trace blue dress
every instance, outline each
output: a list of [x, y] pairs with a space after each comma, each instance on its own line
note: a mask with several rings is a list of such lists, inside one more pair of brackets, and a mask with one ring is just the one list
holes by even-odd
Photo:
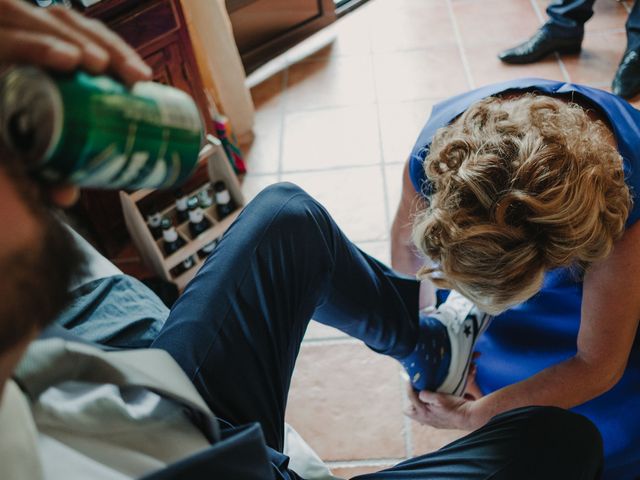
[[[510, 309], [495, 318], [488, 330], [478, 342], [477, 348], [482, 354], [478, 361], [477, 383], [485, 394], [525, 379], [548, 367], [574, 356], [579, 327], [583, 285], [568, 269], [556, 269], [546, 274], [541, 291], [527, 302]], [[607, 92], [585, 86], [547, 80], [527, 78], [487, 86], [446, 100], [434, 106], [430, 117], [421, 133], [409, 159], [410, 175], [416, 191], [428, 197], [432, 188], [424, 173], [423, 163], [436, 130], [448, 124], [478, 100], [506, 92], [538, 92], [549, 95], [571, 95], [582, 104], [588, 104], [607, 118], [617, 140], [619, 152], [624, 160], [625, 179], [632, 192], [634, 204], [626, 224], [627, 229], [640, 218], [640, 112], [622, 99]], [[621, 381], [607, 393], [574, 409], [589, 418], [597, 425], [604, 439], [606, 463], [604, 479], [609, 480], [630, 480], [640, 478], [640, 335], [636, 337], [627, 368]]]

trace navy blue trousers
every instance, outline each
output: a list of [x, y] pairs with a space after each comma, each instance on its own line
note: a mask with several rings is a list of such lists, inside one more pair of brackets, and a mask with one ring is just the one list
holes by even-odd
[[[152, 346], [168, 351], [182, 367], [215, 413], [230, 427], [257, 422], [261, 425], [270, 454], [275, 478], [296, 479], [300, 477], [287, 469], [286, 457], [282, 455], [285, 409], [293, 369], [308, 322], [313, 318], [362, 340], [375, 351], [397, 357], [408, 354], [414, 348], [418, 306], [418, 282], [395, 273], [354, 246], [344, 235], [324, 208], [299, 188], [290, 184], [280, 184], [266, 189], [247, 206], [172, 309], [168, 319]], [[363, 479], [523, 479], [527, 478], [596, 479], [602, 462], [602, 448], [599, 432], [584, 417], [558, 409], [531, 407], [499, 415], [483, 428], [434, 453], [407, 461], [383, 472], [357, 477]]]
[[[550, 29], [555, 35], [566, 37], [582, 37], [584, 33], [584, 24], [593, 16], [593, 6], [596, 0], [555, 0], [546, 9], [549, 19], [544, 28]], [[628, 17], [626, 24], [628, 49], [640, 50], [640, 1], [636, 0]]]

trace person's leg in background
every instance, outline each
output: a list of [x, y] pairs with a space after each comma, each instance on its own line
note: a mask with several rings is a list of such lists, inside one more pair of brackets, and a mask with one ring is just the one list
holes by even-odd
[[596, 480], [600, 478], [603, 462], [603, 452], [602, 439], [596, 427], [584, 417], [555, 407], [526, 407], [504, 413], [495, 417], [485, 426], [431, 454], [411, 459], [386, 470], [372, 474], [355, 477], [354, 480], [466, 480], [470, 479], [497, 480]]
[[640, 1], [636, 0], [634, 3], [626, 23], [627, 39], [627, 46], [619, 66], [612, 83], [612, 92], [626, 99], [631, 99], [640, 93]]
[[595, 0], [557, 0], [551, 2], [546, 10], [549, 19], [543, 27], [551, 32], [553, 36], [564, 38], [573, 38], [582, 40], [584, 33], [584, 24], [593, 16], [593, 7]]
[[[266, 189], [250, 204], [224, 236], [217, 248], [174, 307], [163, 329], [152, 347], [165, 349], [178, 361], [216, 414], [232, 425], [260, 422], [272, 454], [272, 462], [285, 478], [296, 478], [286, 470], [286, 458], [281, 455], [285, 407], [293, 368], [307, 324], [312, 316], [363, 340], [377, 351], [399, 357], [412, 351], [416, 333], [418, 300], [418, 282], [397, 275], [362, 252], [347, 240], [323, 207], [296, 186], [280, 185]], [[516, 445], [534, 445], [547, 425], [556, 425], [548, 433], [559, 435], [558, 442], [571, 445], [555, 449], [553, 459], [559, 471], [565, 472], [564, 465], [582, 469], [570, 453], [572, 444], [581, 454], [591, 455], [592, 442], [599, 449], [593, 434], [583, 434], [588, 426], [575, 433], [583, 439], [573, 437], [565, 431], [570, 426], [562, 415], [550, 416], [535, 409], [511, 416], [505, 415], [450, 449], [400, 465], [378, 478], [438, 479], [485, 478], [502, 470], [515, 474], [529, 468], [530, 458], [513, 457]], [[544, 450], [536, 454], [540, 465], [550, 465], [550, 451]], [[587, 421], [572, 414], [567, 414], [579, 424]], [[567, 459], [557, 459], [558, 453], [567, 453]], [[446, 472], [446, 477], [437, 477], [438, 472]]]
[[596, 0], [553, 0], [546, 10], [549, 19], [533, 36], [523, 43], [499, 53], [497, 57], [505, 63], [522, 64], [535, 62], [554, 52], [563, 53], [579, 53], [584, 35], [584, 24], [593, 16], [593, 6]]
[[631, 50], [640, 51], [640, 2], [636, 0], [633, 5], [631, 11], [629, 15], [626, 23], [627, 39], [627, 50]]

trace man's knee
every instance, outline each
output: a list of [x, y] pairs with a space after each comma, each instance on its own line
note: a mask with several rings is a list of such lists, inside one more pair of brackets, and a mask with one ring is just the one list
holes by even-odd
[[268, 215], [271, 220], [276, 223], [278, 227], [291, 226], [304, 227], [305, 221], [317, 216], [319, 214], [325, 215], [324, 210], [319, 203], [300, 187], [291, 183], [285, 182], [281, 182], [267, 187], [257, 195], [250, 206], [261, 211], [263, 215]]
[[292, 197], [301, 195], [304, 196], [309, 196], [301, 187], [289, 182], [281, 182], [272, 184], [263, 189], [256, 197], [256, 200], [272, 202], [278, 202], [283, 203]]
[[553, 408], [547, 407], [540, 413], [545, 416], [547, 425], [553, 425], [553, 435], [557, 436], [559, 440], [568, 445], [572, 445], [577, 457], [586, 458], [590, 458], [594, 460], [603, 458], [603, 440], [601, 434], [596, 426], [588, 419], [585, 416], [558, 408]]
[[504, 415], [512, 415], [515, 421], [523, 421], [522, 432], [524, 442], [533, 451], [537, 452], [540, 468], [544, 469], [544, 463], [548, 461], [550, 469], [554, 464], [556, 469], [560, 467], [570, 471], [592, 472], [593, 476], [587, 476], [583, 478], [596, 478], [596, 474], [601, 468], [603, 460], [603, 441], [600, 433], [594, 424], [584, 416], [556, 407], [528, 407], [508, 412]]

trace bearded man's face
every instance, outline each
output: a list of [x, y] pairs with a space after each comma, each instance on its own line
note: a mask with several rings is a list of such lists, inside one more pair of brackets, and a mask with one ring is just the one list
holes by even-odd
[[55, 217], [51, 210], [45, 206], [40, 191], [15, 161], [10, 161], [0, 153], [0, 389], [6, 380], [19, 356], [20, 352], [37, 333], [54, 320], [69, 300], [69, 286], [76, 275], [81, 271], [83, 260], [69, 232]]

